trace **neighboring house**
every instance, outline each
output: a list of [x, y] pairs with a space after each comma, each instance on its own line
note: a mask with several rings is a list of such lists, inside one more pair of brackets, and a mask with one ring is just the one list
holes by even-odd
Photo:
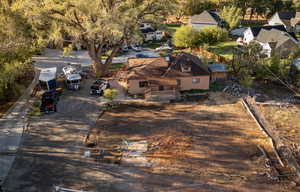
[[206, 90], [209, 89], [209, 84], [210, 74], [207, 68], [198, 57], [185, 53], [181, 53], [174, 56], [167, 57], [138, 59], [129, 59], [126, 70], [120, 72], [118, 76], [126, 85], [129, 94], [136, 95], [144, 95], [147, 100], [168, 100], [180, 98], [180, 91], [196, 89]]
[[277, 12], [268, 20], [269, 25], [284, 25], [287, 31], [292, 32], [300, 32], [300, 12], [290, 11], [286, 12]]
[[143, 23], [140, 25], [140, 29], [143, 29], [152, 28], [151, 24], [147, 23]]
[[218, 26], [222, 27], [224, 25], [224, 21], [221, 18], [217, 12], [211, 11], [205, 11], [198, 15], [191, 16], [189, 20], [189, 25], [191, 25], [193, 29], [200, 30], [204, 28], [204, 27], [211, 26]]
[[164, 35], [165, 34], [161, 31], [158, 31], [154, 29], [151, 25], [152, 24], [148, 24], [145, 23], [141, 24], [140, 29], [141, 32], [144, 40], [145, 41], [150, 41], [157, 40], [159, 41], [163, 39]]
[[234, 37], [239, 37], [243, 38], [244, 36], [244, 32], [248, 29], [246, 27], [242, 27], [240, 28], [239, 28], [231, 30], [229, 34]]
[[268, 26], [263, 26], [249, 27], [245, 30], [244, 35], [243, 41], [247, 44], [248, 44], [255, 39], [261, 30], [263, 29], [267, 30], [276, 29], [280, 31], [287, 32], [284, 26], [282, 25], [266, 25]]
[[270, 57], [274, 55], [280, 56], [280, 57], [284, 58], [288, 57], [290, 53], [294, 50], [299, 49], [299, 42], [293, 37], [288, 33], [275, 29], [268, 30], [262, 29], [259, 33], [255, 41], [261, 45], [263, 50], [263, 52], [266, 56]]
[[220, 80], [226, 80], [228, 75], [228, 70], [225, 64], [209, 64], [208, 66], [210, 73], [210, 78], [211, 82], [214, 82]]

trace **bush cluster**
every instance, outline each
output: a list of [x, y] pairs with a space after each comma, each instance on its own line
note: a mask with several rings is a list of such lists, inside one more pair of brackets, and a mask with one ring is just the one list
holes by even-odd
[[190, 26], [184, 25], [186, 26], [181, 26], [175, 33], [173, 39], [173, 41], [174, 45], [178, 47], [189, 48], [203, 45], [204, 44], [212, 45], [217, 43], [219, 42], [226, 41], [228, 38], [228, 31], [219, 27], [205, 27], [199, 31], [194, 29]]

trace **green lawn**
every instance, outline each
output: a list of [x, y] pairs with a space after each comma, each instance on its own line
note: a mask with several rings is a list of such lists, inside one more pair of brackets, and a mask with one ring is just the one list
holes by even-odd
[[165, 27], [166, 25], [167, 32], [169, 32], [171, 36], [172, 36], [181, 25], [179, 24], [166, 24]]
[[142, 47], [148, 48], [155, 49], [159, 47], [160, 47], [162, 42], [156, 42], [152, 41], [154, 42], [148, 42], [143, 44]]
[[123, 67], [125, 64], [126, 63], [114, 63], [110, 65], [110, 70], [114, 71], [112, 70], [118, 70], [118, 69]]
[[215, 45], [209, 47], [208, 50], [209, 51], [217, 55], [219, 55], [228, 59], [232, 59], [233, 57], [233, 48], [238, 45], [237, 44], [235, 41], [225, 41], [227, 42], [222, 42]]

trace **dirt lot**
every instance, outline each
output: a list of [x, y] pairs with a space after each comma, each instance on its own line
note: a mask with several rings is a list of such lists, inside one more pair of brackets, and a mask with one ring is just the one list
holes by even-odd
[[[59, 102], [58, 113], [31, 118], [29, 129], [25, 132], [21, 148], [17, 155], [11, 171], [4, 183], [3, 189], [7, 192], [52, 192], [55, 185], [63, 187], [91, 192], [114, 192], [118, 191], [127, 192], [187, 191], [212, 192], [234, 191], [241, 192], [289, 192], [298, 191], [289, 188], [285, 180], [279, 183], [272, 181], [265, 175], [268, 171], [256, 146], [258, 143], [268, 149], [269, 144], [256, 125], [236, 99], [224, 94], [211, 94], [207, 100], [199, 103], [173, 104], [145, 104], [141, 103], [131, 104], [127, 103], [104, 114], [97, 124], [93, 123], [101, 107], [101, 98], [87, 96], [90, 82], [85, 82], [84, 88], [77, 92], [66, 92]], [[84, 158], [82, 153], [99, 148], [106, 157], [112, 157], [108, 162], [95, 161], [95, 156]], [[92, 129], [91, 141], [98, 141], [98, 147], [88, 148], [82, 144], [88, 129]], [[119, 150], [128, 147], [127, 151]]]
[[[269, 180], [265, 175], [268, 171], [264, 166], [261, 155], [256, 146], [261, 145], [267, 149], [271, 147], [269, 142], [243, 108], [240, 102], [224, 94], [211, 94], [210, 99], [197, 104], [181, 104], [123, 103], [119, 107], [106, 112], [98, 123], [98, 127], [93, 129], [90, 141], [97, 144], [97, 149], [108, 151], [110, 155], [114, 154], [117, 160], [109, 162], [121, 164], [120, 169], [127, 165], [122, 159], [122, 146], [126, 143], [130, 146], [142, 141], [148, 143], [147, 152], [144, 153], [145, 157], [138, 156], [130, 168], [136, 174], [142, 170], [148, 174], [136, 176], [143, 185], [143, 191], [239, 191], [293, 191], [284, 180], [278, 183]], [[123, 182], [132, 183], [129, 178]], [[130, 191], [128, 187], [120, 191]]]
[[274, 127], [274, 131], [278, 132], [283, 142], [290, 147], [298, 161], [299, 165], [300, 163], [300, 115], [299, 117], [300, 111], [300, 105], [290, 105], [289, 107], [271, 106], [267, 106], [263, 105], [265, 106], [260, 106], [260, 108], [267, 121]]

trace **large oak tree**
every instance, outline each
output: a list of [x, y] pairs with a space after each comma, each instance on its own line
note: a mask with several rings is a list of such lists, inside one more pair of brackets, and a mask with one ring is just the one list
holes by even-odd
[[[106, 75], [114, 57], [117, 53], [122, 45], [135, 38], [139, 33], [139, 25], [146, 20], [158, 21], [158, 17], [164, 16], [169, 7], [173, 2], [172, 0], [20, 0], [15, 4], [15, 8], [23, 10], [26, 16], [32, 24], [40, 38], [50, 40], [57, 42], [61, 42], [66, 36], [71, 37], [74, 43], [80, 43], [86, 47], [93, 62], [93, 68], [95, 73], [102, 75]], [[104, 54], [109, 55], [105, 61], [102, 60]]]

